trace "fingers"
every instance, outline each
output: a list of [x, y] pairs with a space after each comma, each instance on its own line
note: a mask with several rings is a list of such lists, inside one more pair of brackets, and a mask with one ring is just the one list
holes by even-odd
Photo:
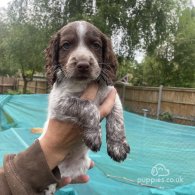
[[91, 160], [90, 166], [89, 169], [93, 168], [95, 165], [94, 161]]
[[89, 176], [87, 175], [81, 175], [71, 181], [71, 184], [76, 184], [83, 183], [87, 183], [89, 180]]
[[[79, 176], [76, 178], [72, 180], [71, 179], [70, 177], [66, 177], [62, 178], [58, 186], [60, 188], [69, 184], [83, 183], [87, 183], [89, 180], [89, 176], [87, 175], [83, 175]], [[95, 164], [91, 159], [91, 161], [89, 169], [93, 168]]]
[[116, 93], [116, 89], [114, 88], [108, 95], [104, 101], [100, 106], [99, 109], [100, 113], [100, 117], [103, 118], [107, 116], [111, 111], [114, 105], [115, 101]]
[[70, 177], [65, 177], [61, 179], [58, 186], [60, 188], [67, 185], [71, 183], [71, 181], [72, 181]]
[[84, 92], [81, 97], [81, 99], [92, 100], [94, 100], [96, 96], [98, 89], [98, 84], [94, 82], [92, 83], [90, 83]]
[[81, 183], [79, 184], [83, 183], [87, 183], [89, 180], [89, 176], [87, 175], [81, 175], [76, 178], [72, 180], [71, 179], [70, 177], [66, 177], [61, 179], [59, 183], [58, 188], [60, 188], [69, 184], [77, 184]]

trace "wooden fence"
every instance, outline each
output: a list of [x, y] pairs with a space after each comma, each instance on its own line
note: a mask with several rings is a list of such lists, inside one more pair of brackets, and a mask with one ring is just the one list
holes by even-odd
[[190, 125], [195, 125], [195, 89], [186, 88], [154, 87], [135, 87], [120, 83], [116, 83], [116, 87], [123, 103], [124, 108], [129, 111], [140, 114], [144, 115], [144, 112], [148, 111], [148, 115], [154, 118], [158, 118], [167, 114], [171, 116], [173, 122], [185, 124]]
[[[190, 125], [195, 125], [195, 89], [185, 88], [179, 88], [157, 87], [136, 87], [121, 83], [116, 83], [116, 87], [120, 96], [125, 110], [143, 115], [147, 113], [150, 117], [155, 118], [160, 118], [168, 113], [172, 118], [173, 122]], [[13, 89], [13, 90], [17, 89], [22, 91], [23, 85], [24, 84], [22, 79], [17, 79], [5, 77], [0, 77], [0, 93], [6, 93], [8, 89]], [[48, 85], [46, 79], [36, 79], [28, 83], [27, 88], [28, 93], [48, 93]]]
[[0, 93], [7, 93], [9, 89], [10, 90], [11, 88], [11, 90], [15, 90], [16, 88], [17, 79], [13, 77], [2, 77], [4, 76], [0, 77]]
[[[48, 93], [48, 85], [46, 79], [35, 79], [35, 80], [28, 82], [27, 87], [27, 93], [37, 93], [41, 94]], [[18, 82], [17, 87], [19, 91], [22, 91], [24, 84], [23, 80], [22, 79], [18, 79]]]

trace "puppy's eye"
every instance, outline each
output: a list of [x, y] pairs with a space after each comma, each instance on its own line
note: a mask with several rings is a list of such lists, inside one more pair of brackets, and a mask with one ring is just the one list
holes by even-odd
[[66, 50], [70, 49], [71, 45], [71, 43], [67, 41], [63, 44], [63, 49]]
[[102, 45], [100, 43], [96, 42], [95, 41], [92, 45], [94, 49], [98, 50], [102, 48]]

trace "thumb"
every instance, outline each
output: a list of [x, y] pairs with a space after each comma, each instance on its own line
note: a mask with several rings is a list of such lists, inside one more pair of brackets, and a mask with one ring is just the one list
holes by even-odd
[[111, 111], [114, 105], [116, 96], [116, 90], [117, 89], [113, 88], [104, 101], [99, 107], [100, 114], [100, 118], [103, 118], [107, 116]]
[[93, 82], [89, 84], [82, 95], [81, 94], [81, 99], [90, 100], [94, 100], [96, 96], [98, 89], [98, 84], [94, 82]]

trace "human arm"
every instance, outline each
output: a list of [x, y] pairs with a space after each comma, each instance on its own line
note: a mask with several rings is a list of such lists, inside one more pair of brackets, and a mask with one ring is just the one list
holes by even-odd
[[[75, 141], [80, 138], [77, 127], [69, 123], [62, 122], [55, 120], [51, 120], [49, 123], [48, 131], [40, 142], [38, 140], [33, 144], [26, 150], [16, 155], [9, 155], [5, 157], [4, 162], [4, 167], [0, 171], [0, 192], [6, 195], [15, 194], [35, 194], [40, 195], [45, 193], [43, 191], [48, 184], [57, 183], [60, 187], [71, 182], [76, 183], [88, 182], [89, 177], [85, 175], [81, 176], [74, 181], [72, 181], [68, 178], [61, 179], [58, 171], [56, 167], [64, 158], [66, 154], [66, 150], [73, 145]], [[107, 115], [110, 111], [114, 103], [115, 95], [116, 91], [113, 91], [99, 108], [100, 116], [103, 117]], [[94, 92], [91, 92], [95, 89], [92, 87], [93, 90], [87, 89], [89, 93], [85, 92], [82, 98], [87, 99], [93, 98]]]

